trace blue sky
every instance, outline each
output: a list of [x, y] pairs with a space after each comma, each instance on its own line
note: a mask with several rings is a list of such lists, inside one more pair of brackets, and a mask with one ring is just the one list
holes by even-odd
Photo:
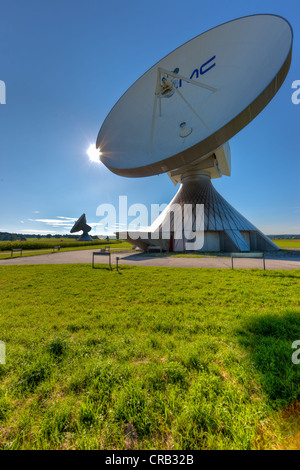
[[68, 233], [75, 219], [85, 212], [89, 224], [97, 224], [96, 208], [103, 203], [118, 205], [118, 196], [127, 195], [129, 204], [136, 203], [152, 204], [169, 202], [177, 190], [167, 175], [137, 179], [125, 178], [112, 174], [103, 166], [89, 161], [85, 150], [95, 141], [103, 120], [118, 99], [134, 81], [157, 61], [183, 43], [212, 27], [238, 17], [259, 13], [271, 13], [283, 16], [291, 23], [294, 31], [294, 40], [292, 64], [286, 80], [276, 96], [260, 115], [230, 141], [232, 160], [232, 174], [213, 181], [217, 190], [238, 210], [266, 234], [300, 233], [299, 158], [300, 105], [291, 104], [292, 82], [300, 79], [300, 4], [298, 0], [274, 1], [265, 0], [246, 2], [238, 0], [206, 2], [190, 0], [169, 2], [136, 0], [121, 1], [87, 0], [0, 0], [0, 79], [6, 83], [6, 105], [0, 105], [0, 231], [31, 233]]

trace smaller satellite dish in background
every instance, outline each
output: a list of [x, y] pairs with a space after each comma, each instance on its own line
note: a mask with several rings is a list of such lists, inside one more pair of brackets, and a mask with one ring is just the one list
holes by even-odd
[[83, 232], [81, 236], [76, 240], [78, 241], [93, 241], [92, 237], [87, 233], [90, 232], [91, 228], [86, 222], [86, 215], [82, 214], [78, 220], [76, 221], [74, 225], [70, 231], [70, 233], [78, 232], [82, 230]]

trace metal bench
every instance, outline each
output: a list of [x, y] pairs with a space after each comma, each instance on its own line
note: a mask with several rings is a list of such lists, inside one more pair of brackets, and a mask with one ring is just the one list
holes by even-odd
[[263, 261], [263, 268], [265, 271], [265, 258], [264, 253], [248, 252], [244, 252], [246, 253], [231, 253], [231, 265], [232, 269], [234, 269], [233, 260], [233, 258], [253, 258], [262, 259]]
[[13, 255], [13, 253], [18, 252], [20, 252], [20, 256], [22, 256], [22, 248], [13, 248], [15, 249], [11, 249], [11, 258]]
[[110, 269], [112, 269], [111, 264], [111, 253], [109, 249], [108, 252], [106, 248], [110, 248], [108, 247], [103, 248], [105, 249], [100, 249], [100, 251], [94, 252], [93, 251], [92, 258], [92, 266], [94, 269], [94, 257], [97, 256], [108, 256], [109, 258], [109, 265]]

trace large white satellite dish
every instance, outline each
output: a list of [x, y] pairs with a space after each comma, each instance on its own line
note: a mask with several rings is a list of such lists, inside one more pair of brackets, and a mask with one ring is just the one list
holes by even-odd
[[[194, 171], [193, 185], [198, 174], [198, 184], [194, 187], [192, 200], [206, 204], [206, 222], [207, 242], [204, 248], [216, 247], [248, 251], [254, 249], [275, 249], [275, 245], [245, 219], [240, 224], [242, 216], [227, 203], [217, 203], [216, 193], [209, 179], [230, 174], [231, 160], [228, 140], [255, 118], [276, 94], [288, 73], [291, 61], [293, 34], [291, 26], [284, 18], [274, 15], [262, 14], [237, 19], [213, 28], [179, 47], [152, 67], [128, 89], [108, 114], [99, 132], [96, 145], [101, 153], [101, 161], [115, 174], [130, 177], [143, 177], [167, 172], [173, 181], [189, 184], [188, 174]], [[214, 243], [208, 232], [225, 232], [217, 241], [216, 233]], [[210, 195], [199, 196], [205, 186]], [[181, 195], [178, 200], [181, 204], [187, 201]], [[253, 237], [250, 232], [259, 232], [259, 236]], [[234, 214], [228, 215], [232, 209]]]

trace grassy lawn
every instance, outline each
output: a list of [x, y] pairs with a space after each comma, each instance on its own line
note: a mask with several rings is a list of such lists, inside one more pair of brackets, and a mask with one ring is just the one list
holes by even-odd
[[[117, 243], [115, 241], [114, 243], [106, 242], [106, 244], [96, 244], [88, 245], [82, 244], [81, 246], [79, 242], [77, 243], [79, 244], [71, 247], [61, 245], [59, 252], [71, 251], [84, 250], [98, 250], [106, 246], [110, 246], [111, 250], [115, 251], [121, 248], [122, 249], [126, 248], [127, 249], [132, 249], [132, 245], [126, 242], [121, 241]], [[22, 256], [32, 256], [53, 253], [53, 248], [46, 250], [40, 249], [32, 251], [30, 250], [22, 250]], [[14, 253], [12, 257], [10, 252], [6, 252], [2, 253], [0, 252], [0, 260], [7, 259], [16, 258], [20, 256], [20, 252]], [[54, 251], [57, 252], [57, 250]]]
[[84, 249], [82, 248], [91, 249], [100, 246], [102, 247], [108, 245], [112, 247], [121, 245], [124, 246], [133, 246], [130, 244], [122, 240], [118, 240], [114, 239], [107, 241], [104, 239], [94, 239], [91, 241], [83, 242], [72, 239], [56, 238], [47, 239], [47, 238], [36, 239], [38, 238], [32, 238], [25, 241], [0, 241], [0, 252], [10, 251], [13, 248], [21, 248], [24, 250], [37, 250], [41, 249], [43, 250], [48, 249], [52, 250], [54, 246], [61, 246], [61, 248], [73, 248]]
[[279, 246], [281, 248], [299, 248], [300, 250], [300, 239], [276, 239], [272, 241]]
[[300, 431], [300, 366], [292, 363], [292, 341], [300, 340], [299, 299], [300, 271], [225, 270], [135, 267], [123, 267], [119, 274], [102, 266], [92, 269], [90, 265], [42, 265], [38, 266], [0, 266], [0, 339], [6, 343], [6, 365], [0, 365], [0, 449], [252, 449], [296, 446], [295, 434]]
[[[53, 248], [52, 250], [39, 250], [35, 252], [30, 252], [32, 251], [26, 252], [27, 251], [22, 251], [22, 257], [38, 255], [44, 254], [48, 254], [53, 252]], [[2, 260], [16, 258], [20, 257], [20, 252], [14, 253], [12, 257], [11, 254], [12, 253], [1, 253], [1, 250], [0, 252], [0, 260]]]

